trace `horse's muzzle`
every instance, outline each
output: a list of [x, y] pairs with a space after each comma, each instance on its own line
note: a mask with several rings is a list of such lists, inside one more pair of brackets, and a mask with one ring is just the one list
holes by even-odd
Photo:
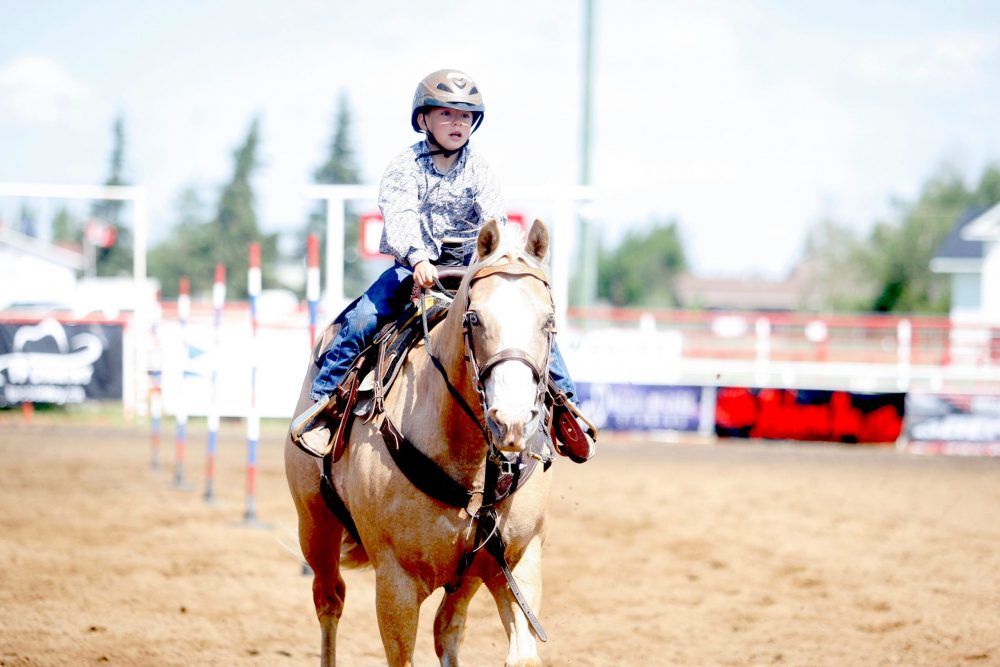
[[529, 439], [539, 427], [541, 412], [537, 406], [528, 411], [517, 414], [512, 414], [505, 410], [494, 407], [487, 410], [486, 422], [495, 443], [501, 451], [510, 452], [522, 452], [526, 447]]

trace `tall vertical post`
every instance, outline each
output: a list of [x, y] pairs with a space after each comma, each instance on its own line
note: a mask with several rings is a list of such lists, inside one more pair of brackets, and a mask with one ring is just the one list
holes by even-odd
[[316, 234], [309, 234], [307, 240], [306, 296], [309, 312], [309, 322], [310, 350], [314, 349], [316, 340], [318, 309], [320, 294], [319, 244]]
[[260, 247], [258, 243], [252, 243], [249, 248], [248, 292], [251, 326], [251, 373], [250, 384], [251, 394], [246, 426], [247, 434], [247, 469], [246, 504], [244, 520], [250, 524], [257, 520], [256, 506], [256, 484], [260, 427], [260, 418], [257, 403], [257, 375], [259, 359], [258, 334], [258, 299], [261, 293], [262, 283], [260, 260]]
[[[580, 170], [579, 179], [581, 185], [585, 187], [591, 185], [591, 145], [592, 123], [594, 22], [594, 0], [583, 0], [582, 96], [581, 103]], [[594, 222], [581, 215], [580, 220], [581, 229], [579, 270], [580, 274], [579, 291], [577, 295], [578, 304], [585, 307], [592, 305], [596, 294], [597, 274], [597, 242]]]
[[176, 425], [177, 429], [176, 438], [174, 486], [180, 488], [186, 486], [184, 468], [186, 429], [188, 418], [187, 394], [185, 387], [189, 370], [189, 354], [187, 336], [187, 325], [190, 315], [190, 285], [188, 277], [182, 276], [179, 282], [179, 293], [177, 303], [178, 315], [180, 326], [180, 337], [182, 348], [182, 370], [176, 410]]
[[206, 464], [205, 487], [203, 498], [206, 503], [213, 503], [215, 499], [215, 480], [218, 437], [220, 422], [220, 413], [218, 391], [218, 370], [220, 365], [221, 343], [221, 321], [225, 298], [225, 265], [219, 262], [216, 266], [212, 295], [214, 314], [213, 330], [214, 334], [210, 388], [210, 402], [207, 419], [208, 435], [206, 454]]

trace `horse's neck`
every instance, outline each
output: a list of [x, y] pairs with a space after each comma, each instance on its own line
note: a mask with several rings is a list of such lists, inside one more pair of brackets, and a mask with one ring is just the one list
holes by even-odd
[[449, 392], [442, 374], [429, 357], [432, 353], [447, 374], [447, 380], [462, 397], [482, 425], [481, 404], [465, 359], [465, 347], [462, 329], [464, 310], [458, 306], [461, 302], [458, 297], [444, 320], [430, 333], [431, 343], [430, 349], [420, 348], [409, 356], [413, 374], [413, 382], [408, 396], [389, 409], [390, 414], [405, 436], [454, 475], [461, 477], [473, 477], [483, 463], [488, 446], [479, 427], [464, 411], [458, 400]]

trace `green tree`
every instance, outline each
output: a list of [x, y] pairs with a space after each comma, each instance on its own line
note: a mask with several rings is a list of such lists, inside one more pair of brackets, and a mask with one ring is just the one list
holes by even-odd
[[179, 277], [185, 275], [189, 277], [193, 294], [207, 294], [214, 279], [214, 267], [218, 262], [225, 265], [228, 299], [244, 299], [247, 294], [248, 247], [253, 242], [260, 242], [262, 270], [265, 287], [276, 284], [272, 277], [277, 255], [277, 234], [262, 234], [259, 228], [251, 179], [259, 165], [259, 122], [255, 117], [243, 142], [233, 153], [234, 165], [232, 177], [221, 191], [215, 215], [209, 219], [205, 214], [201, 199], [192, 188], [185, 189], [178, 201], [179, 222], [173, 234], [155, 249], [150, 260], [150, 273], [159, 279], [165, 296], [176, 294]]
[[973, 202], [974, 194], [967, 189], [959, 173], [948, 166], [941, 168], [925, 183], [917, 200], [911, 203], [896, 202], [898, 220], [894, 222], [880, 222], [874, 226], [863, 261], [868, 275], [879, 285], [870, 309], [881, 312], [946, 312], [950, 303], [946, 276], [930, 272], [929, 265], [935, 251], [948, 233], [961, 212]]
[[824, 218], [812, 226], [807, 234], [802, 264], [804, 269], [803, 307], [809, 310], [830, 310], [838, 312], [852, 312], [868, 310], [873, 301], [877, 287], [872, 276], [867, 275], [864, 269], [866, 258], [866, 243], [856, 231], [829, 218]]
[[37, 238], [38, 234], [37, 223], [37, 213], [26, 203], [22, 203], [19, 218], [19, 232], [30, 237]]
[[830, 221], [822, 221], [811, 231], [806, 250], [806, 261], [813, 265], [814, 286], [823, 294], [821, 301], [825, 308], [888, 312], [940, 313], [948, 311], [950, 299], [947, 276], [931, 272], [929, 266], [935, 252], [963, 212], [969, 207], [986, 208], [1000, 201], [1000, 167], [991, 164], [983, 171], [975, 188], [967, 187], [961, 174], [952, 167], [945, 165], [938, 168], [924, 183], [915, 201], [896, 201], [894, 214], [890, 220], [877, 221], [866, 238], [860, 238], [849, 230]]
[[66, 207], [61, 207], [52, 221], [52, 232], [53, 242], [57, 244], [77, 244], [80, 242], [82, 230], [80, 221], [74, 217]]
[[[91, 216], [112, 225], [116, 232], [116, 241], [111, 247], [99, 249], [96, 256], [96, 270], [98, 276], [110, 276], [131, 275], [133, 267], [133, 245], [131, 227], [123, 223], [122, 217], [125, 202], [113, 200], [96, 200], [91, 208]], [[104, 184], [110, 186], [119, 186], [128, 184], [124, 178], [125, 134], [124, 119], [122, 115], [118, 115], [113, 123], [112, 132], [112, 149], [110, 158], [109, 175]]]
[[648, 230], [629, 232], [615, 249], [606, 252], [602, 247], [599, 255], [598, 296], [617, 306], [674, 306], [679, 303], [674, 290], [674, 279], [687, 265], [677, 222], [672, 220], [668, 222], [655, 221]]
[[181, 191], [175, 203], [177, 222], [171, 234], [151, 250], [148, 257], [148, 274], [159, 279], [162, 295], [166, 298], [177, 298], [180, 276], [187, 276], [195, 282], [194, 291], [204, 293], [208, 288], [208, 281], [214, 279], [215, 254], [214, 249], [214, 231], [211, 224], [211, 217], [197, 187], [189, 186]]
[[[350, 110], [350, 102], [346, 91], [341, 91], [338, 98], [337, 109], [333, 122], [333, 132], [328, 146], [326, 159], [313, 173], [313, 181], [318, 184], [357, 184], [361, 182], [360, 173], [352, 138], [353, 119]], [[368, 285], [364, 269], [364, 262], [358, 251], [360, 235], [359, 216], [354, 207], [349, 204], [345, 213], [344, 246], [344, 294], [353, 294], [362, 292]], [[300, 252], [305, 256], [306, 238], [309, 234], [316, 234], [322, 247], [326, 242], [326, 202], [320, 202], [310, 215], [305, 231], [298, 246]], [[321, 261], [321, 273], [325, 274], [325, 265]]]

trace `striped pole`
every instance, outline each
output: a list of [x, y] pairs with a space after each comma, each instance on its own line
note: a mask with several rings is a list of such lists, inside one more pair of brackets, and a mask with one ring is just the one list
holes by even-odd
[[320, 284], [319, 251], [318, 237], [314, 234], [309, 234], [307, 241], [306, 297], [308, 303], [309, 317], [310, 350], [314, 349], [316, 340], [318, 309], [318, 304], [320, 296]]
[[176, 415], [177, 430], [176, 439], [175, 470], [174, 486], [180, 488], [186, 486], [184, 472], [185, 443], [188, 414], [185, 386], [189, 369], [186, 329], [190, 313], [190, 285], [188, 277], [182, 276], [179, 283], [179, 293], [177, 302], [178, 316], [180, 324], [180, 337], [183, 350], [182, 359], [182, 370], [180, 390], [178, 396]]
[[225, 300], [225, 264], [217, 263], [215, 270], [215, 278], [213, 286], [212, 297], [214, 312], [214, 349], [212, 357], [211, 382], [210, 394], [211, 398], [207, 420], [208, 432], [208, 439], [206, 453], [206, 464], [205, 487], [203, 498], [205, 502], [210, 504], [215, 502], [215, 481], [217, 446], [220, 421], [220, 414], [217, 383], [218, 379], [219, 357], [221, 350], [221, 321], [223, 308]]
[[260, 247], [258, 243], [251, 243], [249, 250], [249, 263], [247, 284], [251, 323], [251, 396], [247, 419], [247, 494], [244, 520], [248, 523], [256, 522], [256, 484], [258, 449], [260, 429], [260, 418], [257, 406], [258, 335], [258, 317], [257, 308], [262, 286], [262, 279], [260, 263]]
[[151, 451], [150, 466], [153, 471], [160, 469], [160, 453], [162, 414], [162, 351], [159, 336], [159, 326], [162, 319], [161, 294], [157, 290], [156, 301], [153, 309], [151, 327], [151, 342], [152, 346], [148, 371], [149, 377], [149, 396], [151, 423]]

